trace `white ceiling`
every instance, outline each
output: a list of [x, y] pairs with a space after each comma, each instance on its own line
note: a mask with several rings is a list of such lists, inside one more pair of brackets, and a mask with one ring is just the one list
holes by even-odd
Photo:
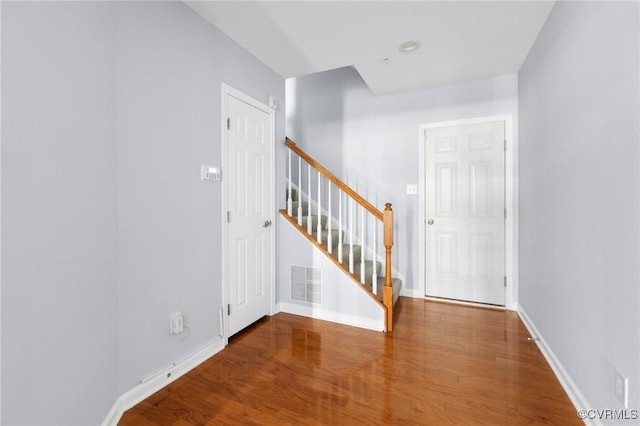
[[[379, 95], [517, 72], [554, 4], [550, 1], [316, 1], [209, 1], [183, 0], [193, 9], [285, 78], [293, 77], [353, 65], [373, 92]], [[399, 52], [398, 45], [409, 40], [420, 40], [421, 46], [417, 51], [410, 53]]]

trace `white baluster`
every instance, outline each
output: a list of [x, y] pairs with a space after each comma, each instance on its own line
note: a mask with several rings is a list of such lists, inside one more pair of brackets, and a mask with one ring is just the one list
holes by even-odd
[[377, 231], [376, 233], [378, 223], [377, 219], [373, 217], [372, 241], [373, 251], [373, 264], [372, 287], [374, 295], [377, 295], [377, 250], [376, 243]]
[[298, 157], [298, 210], [297, 208], [298, 224], [300, 226], [302, 226], [302, 193], [301, 195], [302, 187], [302, 182], [301, 178], [302, 174], [301, 171], [302, 167], [301, 165], [302, 161], [301, 157]]
[[354, 273], [354, 264], [353, 241], [353, 199], [349, 198], [348, 206], [349, 224], [350, 241], [349, 242], [349, 269], [350, 273]]
[[343, 235], [342, 228], [343, 230], [342, 219], [343, 214], [342, 203], [342, 191], [339, 187], [339, 207], [338, 205], [339, 213], [339, 218], [338, 229], [339, 233], [338, 252], [338, 258], [341, 265], [343, 261]]
[[361, 239], [360, 237], [361, 245], [360, 268], [361, 283], [365, 284], [365, 258], [366, 260], [365, 251], [365, 244], [366, 240], [365, 235], [365, 209], [361, 205]]
[[321, 209], [321, 174], [318, 170], [318, 188], [317, 211], [318, 220], [317, 225], [317, 242], [322, 245], [322, 232]]
[[308, 164], [308, 200], [309, 202], [307, 218], [307, 232], [310, 236], [312, 233], [312, 228], [311, 207], [311, 166], [312, 165]]
[[291, 150], [288, 150], [288, 190], [287, 209], [287, 213], [290, 218], [292, 215], [292, 184], [291, 180], [292, 180], [291, 176], [292, 172], [291, 167]]
[[327, 201], [328, 205], [328, 213], [327, 218], [328, 224], [327, 222], [328, 229], [327, 242], [327, 246], [329, 254], [332, 254], [332, 221], [331, 198], [331, 183], [329, 180], [328, 185], [328, 197]]

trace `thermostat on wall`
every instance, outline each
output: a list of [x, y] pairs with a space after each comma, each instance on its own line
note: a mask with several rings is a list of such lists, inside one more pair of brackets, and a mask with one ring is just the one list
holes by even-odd
[[217, 167], [209, 165], [201, 164], [201, 180], [221, 181], [220, 180], [221, 178], [220, 169]]

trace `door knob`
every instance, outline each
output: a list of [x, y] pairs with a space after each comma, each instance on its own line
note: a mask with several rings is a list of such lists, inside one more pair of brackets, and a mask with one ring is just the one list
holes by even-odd
[[433, 225], [434, 224], [434, 220], [432, 219], [428, 219], [427, 223], [430, 225]]
[[272, 224], [271, 220], [265, 220], [264, 224], [263, 225], [264, 228], [267, 228], [271, 226]]

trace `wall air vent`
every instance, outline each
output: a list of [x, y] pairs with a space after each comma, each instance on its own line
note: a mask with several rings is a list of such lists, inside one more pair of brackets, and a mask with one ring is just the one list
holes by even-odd
[[291, 266], [291, 300], [316, 304], [322, 304], [322, 278], [321, 269], [317, 268], [297, 266]]

